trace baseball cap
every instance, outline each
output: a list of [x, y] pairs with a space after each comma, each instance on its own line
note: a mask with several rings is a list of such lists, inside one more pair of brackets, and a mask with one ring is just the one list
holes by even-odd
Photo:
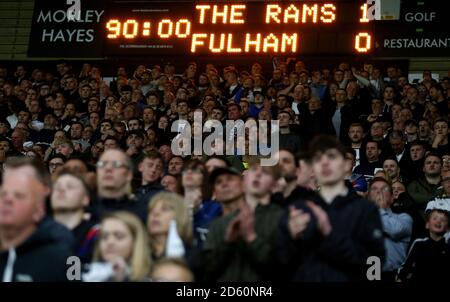
[[226, 175], [224, 174], [232, 175], [241, 176], [241, 174], [238, 170], [233, 167], [220, 167], [213, 170], [210, 176], [210, 182], [213, 186], [218, 176], [219, 177], [221, 175]]

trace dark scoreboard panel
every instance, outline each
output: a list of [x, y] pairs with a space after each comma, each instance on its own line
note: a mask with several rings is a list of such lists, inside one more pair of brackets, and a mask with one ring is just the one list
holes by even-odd
[[374, 35], [376, 39], [373, 55], [378, 56], [411, 57], [429, 57], [433, 56], [450, 57], [450, 18], [448, 18], [446, 7], [447, 1], [423, 0], [412, 1], [410, 0], [402, 0], [401, 5], [400, 16], [398, 20], [387, 20], [375, 21]]
[[294, 54], [337, 54], [370, 53], [373, 44], [372, 35], [372, 24], [363, 19], [365, 6], [362, 1], [283, 1], [261, 2], [235, 1], [208, 1], [196, 2], [192, 1], [175, 3], [166, 1], [148, 3], [125, 3], [117, 0], [108, 11], [105, 20], [105, 54], [110, 55], [173, 55], [196, 54], [219, 55]]
[[129, 57], [174, 56], [280, 56], [284, 55], [327, 56], [337, 55], [350, 56], [358, 55], [407, 57], [412, 56], [449, 56], [450, 40], [448, 28], [450, 19], [445, 16], [445, 10], [440, 7], [443, 1], [424, 0], [418, 1], [400, 0], [401, 12], [398, 20], [373, 20], [372, 15], [375, 2], [382, 7], [387, 0], [343, 0], [253, 1], [237, 0], [211, 1], [160, 1], [108, 0], [103, 1], [79, 0], [67, 4], [66, 0], [36, 0], [29, 46], [29, 56], [54, 57]]

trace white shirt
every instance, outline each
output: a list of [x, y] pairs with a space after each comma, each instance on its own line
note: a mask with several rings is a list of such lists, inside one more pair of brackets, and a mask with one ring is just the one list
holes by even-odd
[[397, 155], [396, 153], [396, 156], [397, 162], [401, 162], [400, 161], [402, 158], [405, 152], [405, 148], [403, 151], [403, 152]]

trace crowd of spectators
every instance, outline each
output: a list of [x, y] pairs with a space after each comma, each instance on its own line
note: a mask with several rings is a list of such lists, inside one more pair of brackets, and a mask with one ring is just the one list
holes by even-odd
[[[280, 61], [269, 71], [256, 62], [246, 69], [208, 64], [201, 68], [194, 62], [179, 66], [119, 66], [111, 82], [98, 66], [85, 62], [78, 71], [65, 61], [45, 69], [29, 69], [20, 64], [14, 69], [0, 68], [0, 157], [2, 183], [0, 193], [0, 278], [4, 281], [63, 281], [68, 279], [66, 259], [74, 255], [81, 260], [84, 281], [258, 281], [285, 280], [308, 281], [346, 281], [367, 280], [367, 257], [376, 256], [382, 261], [381, 280], [402, 282], [450, 278], [449, 218], [450, 208], [450, 157], [449, 124], [450, 78], [433, 79], [430, 70], [424, 70], [422, 79], [409, 83], [407, 72], [390, 65], [385, 71], [368, 62], [358, 66], [344, 62], [322, 69], [311, 69], [301, 60]], [[271, 147], [271, 135], [279, 137], [279, 149], [272, 150], [279, 162], [273, 167], [260, 164], [262, 156], [248, 155], [249, 143], [254, 138], [246, 128], [242, 137], [228, 133], [212, 143], [214, 154], [177, 154], [171, 144], [188, 123], [202, 143], [211, 135], [204, 123], [210, 121], [254, 121], [261, 128], [264, 121], [279, 121], [278, 127], [268, 126], [268, 132], [258, 135], [260, 145]], [[230, 140], [243, 140], [244, 150], [233, 149], [233, 155], [224, 152]], [[202, 117], [200, 124], [194, 122], [195, 112]], [[171, 131], [175, 121], [185, 126]]]

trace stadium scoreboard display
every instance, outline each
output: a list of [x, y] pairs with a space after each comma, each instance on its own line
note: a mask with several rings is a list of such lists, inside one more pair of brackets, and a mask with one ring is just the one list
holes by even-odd
[[418, 56], [449, 56], [450, 41], [448, 30], [449, 21], [434, 1], [401, 1], [401, 11], [395, 20], [385, 20], [376, 17], [378, 6], [383, 0], [345, 0], [251, 1], [228, 0], [218, 1], [144, 1], [122, 0], [95, 1], [79, 0], [70, 1], [62, 0], [52, 1], [36, 0], [29, 46], [29, 56], [106, 57], [184, 56], [188, 55], [213, 56], [312, 55], [316, 56], [327, 55]]
[[210, 1], [208, 2], [183, 2], [179, 3], [161, 2], [154, 3], [150, 6], [119, 6], [108, 13], [105, 19], [105, 43], [107, 52], [114, 55], [127, 54], [170, 54], [181, 55], [189, 53], [194, 54], [222, 55], [293, 54], [334, 54], [369, 53], [373, 47], [372, 31], [367, 13], [368, 5], [361, 2], [305, 1], [250, 2], [240, 1]]

